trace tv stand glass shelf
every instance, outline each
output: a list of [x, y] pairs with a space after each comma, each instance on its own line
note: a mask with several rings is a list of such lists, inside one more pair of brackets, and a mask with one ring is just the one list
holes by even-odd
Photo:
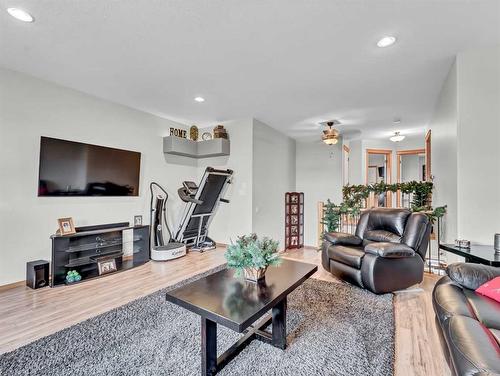
[[109, 274], [100, 275], [98, 265], [100, 258], [114, 259], [117, 268], [116, 272], [127, 270], [145, 264], [149, 259], [149, 226], [130, 226], [128, 222], [123, 222], [94, 226], [76, 227], [76, 234], [66, 235], [52, 235], [52, 252], [51, 273], [52, 277], [50, 287], [67, 284], [66, 277], [68, 271], [75, 270], [82, 276], [81, 281], [72, 283], [79, 283]]

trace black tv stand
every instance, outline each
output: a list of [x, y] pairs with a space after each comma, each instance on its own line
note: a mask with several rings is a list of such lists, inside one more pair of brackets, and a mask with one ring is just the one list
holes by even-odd
[[[98, 268], [98, 259], [102, 257], [115, 259], [117, 272], [127, 270], [144, 264], [149, 261], [149, 226], [130, 226], [129, 222], [123, 222], [101, 225], [77, 227], [74, 235], [51, 235], [52, 245], [51, 279], [50, 286], [66, 285], [66, 273], [71, 270], [76, 270], [82, 277], [81, 281], [70, 283], [72, 284], [84, 282], [88, 280], [108, 275], [108, 274], [99, 275]], [[124, 256], [124, 246], [128, 243], [132, 243], [132, 254]], [[130, 240], [124, 239], [124, 231], [132, 231]]]

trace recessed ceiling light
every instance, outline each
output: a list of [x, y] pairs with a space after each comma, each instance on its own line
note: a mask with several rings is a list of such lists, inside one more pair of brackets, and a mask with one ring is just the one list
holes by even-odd
[[377, 42], [377, 46], [382, 48], [390, 46], [396, 42], [396, 38], [392, 36], [387, 36], [385, 37], [384, 37]]
[[26, 22], [32, 22], [34, 21], [34, 17], [32, 16], [27, 12], [21, 9], [11, 7], [13, 8], [8, 8], [7, 11], [11, 16], [21, 21]]
[[199, 97], [195, 97], [194, 100], [197, 102], [201, 103], [205, 101], [206, 100], [202, 97], [198, 96]]

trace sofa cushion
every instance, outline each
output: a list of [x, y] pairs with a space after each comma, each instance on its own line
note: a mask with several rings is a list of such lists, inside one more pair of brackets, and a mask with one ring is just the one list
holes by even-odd
[[482, 372], [500, 373], [500, 361], [499, 363], [500, 348], [493, 334], [483, 325], [477, 321], [469, 317], [459, 316], [454, 316], [449, 319], [449, 324], [447, 329], [444, 334], [450, 351], [450, 356], [457, 375], [473, 375]]
[[395, 242], [399, 243], [401, 240], [401, 236], [400, 236], [389, 231], [383, 230], [370, 230], [365, 232], [364, 237], [365, 240], [375, 242]]
[[476, 290], [480, 286], [485, 283], [500, 275], [500, 268], [484, 265], [468, 263], [455, 263], [447, 266], [446, 272], [451, 279], [460, 285], [471, 290]]
[[454, 283], [448, 277], [444, 277], [439, 280], [434, 289], [433, 296], [433, 305], [438, 319], [441, 323], [453, 316], [457, 315], [466, 316], [471, 318], [475, 318], [475, 315], [461, 287]]
[[368, 244], [364, 249], [365, 253], [369, 253], [385, 258], [394, 258], [411, 257], [415, 256], [415, 251], [406, 245], [405, 244], [386, 242], [379, 242], [375, 243]]
[[483, 296], [471, 290], [465, 289], [464, 288], [463, 292], [467, 298], [468, 302], [472, 309], [477, 319], [483, 324], [487, 327], [500, 330], [500, 303], [496, 302], [496, 301], [485, 296]]
[[334, 260], [341, 263], [360, 270], [362, 259], [365, 254], [361, 247], [343, 246], [330, 246], [329, 249], [329, 257]]
[[490, 329], [490, 331], [495, 338], [498, 344], [500, 345], [500, 330], [494, 329]]

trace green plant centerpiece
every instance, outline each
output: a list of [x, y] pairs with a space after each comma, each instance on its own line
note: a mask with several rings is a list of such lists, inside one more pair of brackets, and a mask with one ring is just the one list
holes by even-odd
[[236, 270], [235, 277], [240, 277], [243, 275], [247, 281], [257, 282], [265, 278], [265, 274], [269, 266], [278, 266], [282, 261], [278, 251], [279, 242], [267, 237], [260, 239], [254, 232], [253, 234], [238, 237], [235, 243], [230, 244], [225, 253], [228, 267]]

